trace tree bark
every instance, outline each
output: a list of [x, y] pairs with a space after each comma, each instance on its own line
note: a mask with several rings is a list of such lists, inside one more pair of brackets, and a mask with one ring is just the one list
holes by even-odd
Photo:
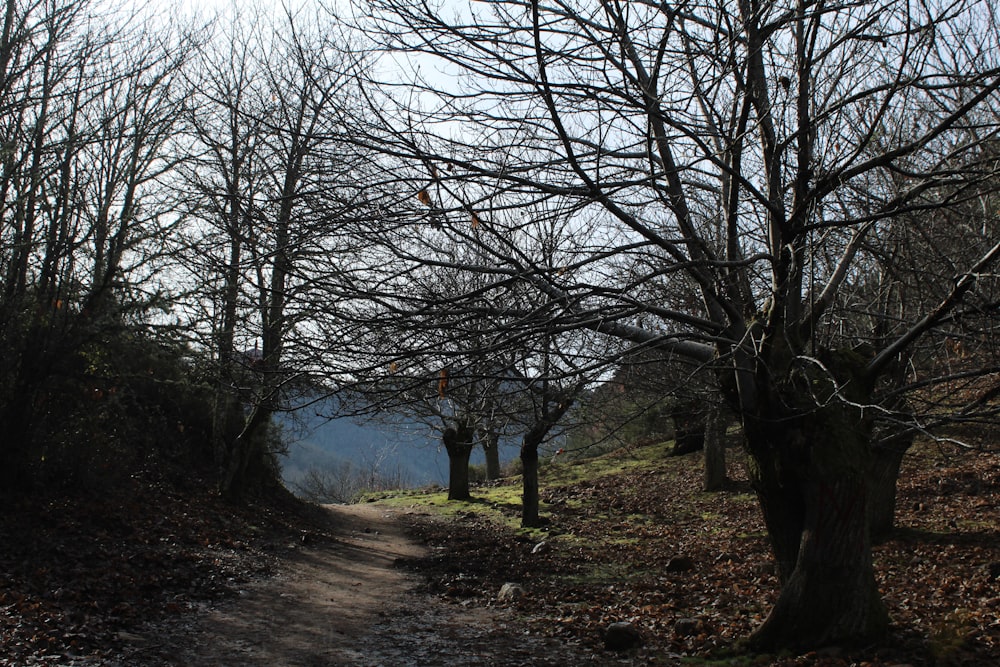
[[[538, 527], [543, 523], [539, 515], [539, 485], [538, 450], [550, 431], [558, 422], [575, 400], [564, 396], [561, 401], [551, 401], [546, 397], [541, 414], [536, 422], [523, 436], [520, 454], [523, 470], [522, 527]], [[550, 402], [555, 403], [550, 408]]]
[[489, 481], [498, 480], [501, 475], [501, 471], [499, 449], [499, 434], [494, 430], [489, 428], [484, 430], [483, 447], [485, 457], [486, 469], [486, 479]]
[[801, 649], [833, 645], [855, 645], [882, 639], [888, 628], [888, 616], [875, 581], [870, 538], [869, 478], [872, 462], [872, 424], [859, 406], [866, 404], [858, 394], [845, 398], [844, 384], [835, 389], [824, 387], [829, 378], [804, 375], [803, 381], [773, 393], [768, 404], [782, 407], [763, 418], [744, 419], [751, 476], [762, 510], [777, 562], [782, 588], [777, 602], [765, 622], [750, 638], [750, 645], [758, 650]]
[[[877, 588], [873, 570], [865, 500], [866, 484], [862, 476], [850, 475], [845, 479], [838, 479], [837, 465], [822, 470], [817, 466], [815, 478], [798, 484], [798, 499], [805, 506], [801, 512], [774, 512], [774, 503], [761, 503], [771, 509], [766, 515], [767, 525], [779, 557], [779, 571], [785, 573], [779, 599], [762, 626], [753, 633], [749, 643], [758, 650], [801, 649], [843, 644], [856, 645], [875, 641], [883, 637], [888, 628], [888, 616]], [[789, 546], [797, 541], [800, 546], [793, 562]], [[760, 495], [769, 495], [769, 490], [757, 490]]]
[[522, 518], [521, 523], [522, 527], [538, 527], [541, 523], [539, 512], [539, 466], [538, 447], [541, 440], [536, 433], [537, 429], [534, 429], [524, 436], [520, 452], [520, 458], [522, 465], [523, 488], [522, 493]]
[[469, 460], [473, 447], [474, 431], [472, 427], [460, 423], [457, 427], [448, 427], [441, 436], [449, 458], [449, 488], [448, 499], [465, 501], [471, 498], [469, 483]]
[[703, 487], [705, 491], [711, 492], [723, 489], [728, 482], [726, 462], [726, 442], [725, 438], [726, 426], [720, 407], [716, 402], [708, 407], [704, 445], [704, 472]]
[[873, 448], [873, 459], [869, 474], [869, 511], [872, 542], [877, 544], [886, 540], [894, 527], [897, 484], [900, 469], [903, 458], [915, 439], [912, 433], [905, 433], [900, 435], [890, 437]]

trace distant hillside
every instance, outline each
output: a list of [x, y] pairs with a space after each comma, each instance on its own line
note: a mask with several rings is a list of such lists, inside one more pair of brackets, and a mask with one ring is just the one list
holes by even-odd
[[290, 424], [286, 422], [286, 436], [291, 435], [288, 454], [282, 458], [282, 476], [286, 485], [295, 483], [311, 468], [331, 468], [343, 461], [349, 461], [364, 470], [376, 465], [384, 471], [400, 469], [409, 486], [421, 486], [433, 483], [445, 483], [447, 475], [447, 455], [442, 451], [438, 451], [439, 439], [428, 429], [416, 424], [407, 429], [380, 424], [362, 423], [346, 418], [327, 420], [317, 417], [307, 418], [300, 415], [293, 418]]
[[[426, 426], [415, 421], [390, 425], [381, 423], [361, 422], [346, 418], [330, 420], [316, 416], [315, 410], [285, 418], [283, 425], [289, 444], [289, 453], [281, 458], [283, 480], [288, 487], [300, 480], [310, 468], [326, 469], [335, 467], [346, 460], [365, 471], [376, 464], [381, 472], [394, 472], [398, 469], [406, 487], [419, 487], [431, 484], [447, 485], [448, 460], [438, 435]], [[501, 443], [501, 462], [510, 461], [518, 455], [517, 445], [513, 442]], [[478, 448], [473, 452], [472, 463], [477, 464], [484, 462], [482, 450]]]

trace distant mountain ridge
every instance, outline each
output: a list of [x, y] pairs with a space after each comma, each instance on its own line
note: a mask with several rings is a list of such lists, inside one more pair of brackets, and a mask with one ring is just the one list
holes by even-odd
[[[367, 470], [377, 463], [381, 472], [389, 473], [398, 470], [405, 487], [420, 487], [433, 484], [448, 485], [448, 459], [437, 432], [416, 420], [397, 419], [393, 424], [374, 421], [363, 421], [345, 417], [331, 419], [315, 414], [324, 410], [305, 410], [282, 418], [281, 423], [288, 445], [288, 453], [280, 459], [284, 484], [292, 489], [311, 468], [332, 469], [346, 460], [363, 470]], [[508, 462], [518, 455], [516, 442], [501, 442], [501, 462]], [[482, 449], [477, 447], [473, 453], [472, 464], [481, 464], [484, 460]]]
[[348, 418], [327, 419], [323, 417], [299, 414], [285, 419], [283, 424], [288, 440], [288, 453], [281, 458], [283, 480], [288, 487], [294, 485], [312, 468], [322, 469], [333, 468], [345, 460], [364, 470], [377, 464], [383, 472], [399, 470], [406, 485], [414, 487], [447, 483], [447, 455], [437, 447], [441, 442], [430, 429], [415, 423], [411, 429], [368, 422], [361, 422]]

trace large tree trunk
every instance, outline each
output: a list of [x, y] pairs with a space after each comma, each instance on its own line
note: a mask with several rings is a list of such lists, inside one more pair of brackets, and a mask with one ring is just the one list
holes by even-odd
[[534, 436], [532, 431], [524, 436], [520, 452], [520, 458], [522, 465], [523, 490], [522, 495], [522, 527], [538, 527], [541, 523], [539, 512], [539, 466], [538, 447], [541, 439]]
[[905, 433], [885, 439], [873, 448], [873, 459], [869, 474], [869, 511], [872, 542], [877, 544], [886, 540], [894, 527], [897, 483], [902, 460], [915, 439], [913, 433]]
[[726, 424], [718, 403], [714, 403], [708, 407], [704, 444], [704, 470], [703, 487], [705, 491], [711, 492], [723, 489], [728, 482], [726, 462]]
[[449, 427], [443, 432], [442, 439], [449, 458], [449, 500], [469, 500], [471, 496], [469, 484], [469, 460], [473, 448], [474, 436], [474, 428], [460, 424], [456, 427]]
[[865, 403], [855, 395], [846, 400], [822, 389], [827, 379], [806, 378], [810, 385], [772, 395], [769, 404], [783, 406], [768, 418], [745, 419], [751, 479], [759, 499], [778, 566], [782, 587], [778, 601], [763, 625], [751, 636], [751, 646], [761, 650], [814, 648], [829, 645], [855, 645], [883, 638], [888, 626], [888, 616], [877, 587], [872, 562], [868, 482], [872, 458], [870, 443], [873, 426], [858, 406]]

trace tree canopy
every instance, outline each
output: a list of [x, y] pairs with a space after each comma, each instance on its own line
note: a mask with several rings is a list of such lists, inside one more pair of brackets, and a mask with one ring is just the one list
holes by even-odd
[[[274, 416], [330, 393], [364, 397], [356, 411], [432, 404], [448, 444], [464, 452], [480, 427], [495, 436], [484, 415], [500, 415], [523, 437], [522, 460], [537, 462], [537, 447], [567, 414], [576, 395], [638, 358], [662, 359], [661, 373], [700, 373], [739, 418], [750, 475], [768, 530], [783, 590], [752, 643], [762, 649], [877, 640], [889, 623], [872, 574], [871, 544], [890, 527], [899, 462], [917, 434], [982, 447], [977, 437], [1000, 417], [1000, 349], [997, 345], [1000, 28], [990, 0], [830, 2], [548, 0], [431, 3], [413, 0], [368, 0], [353, 18], [336, 5], [233, 10], [201, 25], [88, 2], [6, 3], [0, 42], [0, 346], [0, 425], [10, 436], [0, 447], [0, 461], [11, 480], [56, 468], [47, 452], [70, 446], [117, 421], [137, 425], [156, 403], [163, 423], [190, 412], [192, 453], [234, 500], [274, 482]], [[524, 497], [537, 496], [537, 470], [527, 471]]]

